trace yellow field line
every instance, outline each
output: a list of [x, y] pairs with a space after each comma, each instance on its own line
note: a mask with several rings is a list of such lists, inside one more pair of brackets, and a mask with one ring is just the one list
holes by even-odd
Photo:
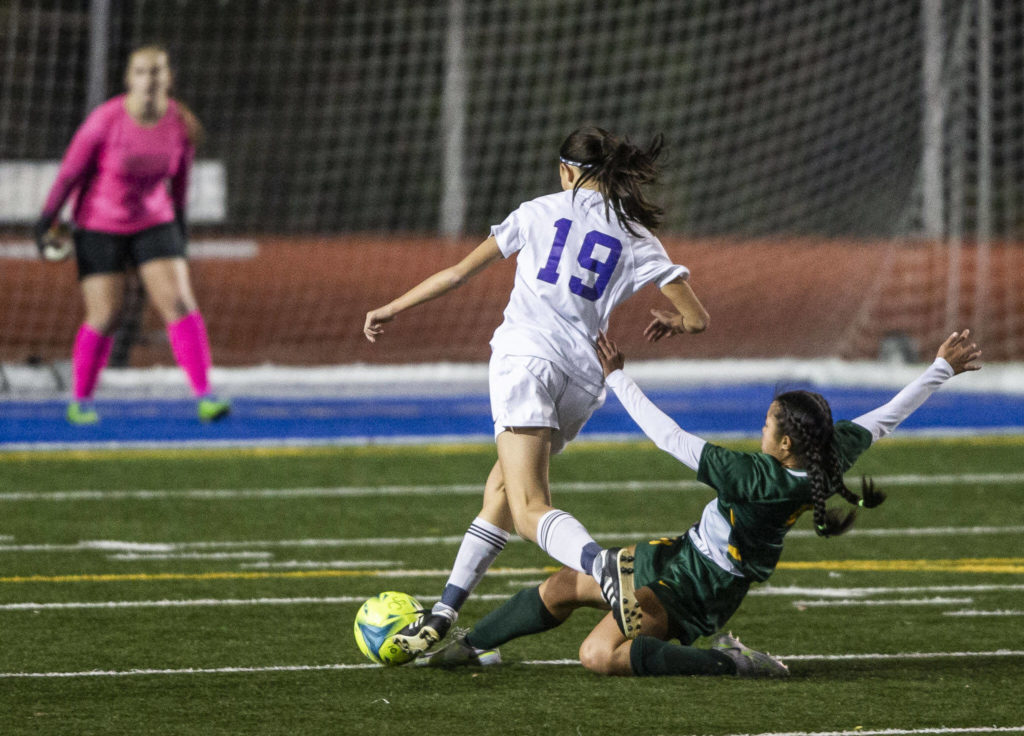
[[[230, 571], [195, 573], [140, 573], [60, 575], [52, 576], [36, 575], [0, 577], [0, 583], [144, 582], [173, 581], [296, 579], [374, 577], [382, 576], [399, 577], [395, 570], [334, 570], [282, 571]], [[864, 572], [935, 572], [1024, 574], [1024, 558], [966, 558], [962, 559], [888, 560], [854, 560], [783, 562], [778, 565], [779, 570], [836, 570]], [[522, 574], [526, 575], [547, 574], [557, 571], [557, 567], [547, 566], [540, 568], [495, 568], [492, 572], [499, 574]], [[408, 570], [407, 577], [416, 577], [427, 573], [438, 574], [438, 571], [426, 571]]]
[[[0, 583], [28, 583], [115, 582], [201, 580], [305, 579], [318, 578], [397, 576], [395, 570], [332, 570], [291, 571], [283, 572], [233, 571], [198, 573], [160, 573], [88, 574], [47, 576], [39, 575], [0, 577]], [[497, 574], [549, 574], [560, 569], [553, 566], [516, 569], [502, 568], [492, 568], [491, 572]], [[426, 571], [408, 570], [408, 577], [415, 577], [428, 573], [442, 575], [442, 571]]]

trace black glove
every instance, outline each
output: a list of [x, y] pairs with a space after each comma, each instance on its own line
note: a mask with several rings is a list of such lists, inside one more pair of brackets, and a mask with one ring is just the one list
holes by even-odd
[[52, 219], [43, 215], [34, 226], [34, 235], [35, 243], [39, 252], [40, 257], [44, 257], [44, 253], [48, 240], [47, 236], [52, 224]]

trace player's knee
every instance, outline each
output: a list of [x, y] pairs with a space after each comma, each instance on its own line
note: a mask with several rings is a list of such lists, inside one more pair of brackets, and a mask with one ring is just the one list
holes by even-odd
[[182, 319], [195, 310], [195, 303], [179, 294], [174, 296], [166, 306], [166, 313], [170, 321], [176, 321]]
[[612, 652], [605, 646], [588, 638], [581, 646], [579, 652], [579, 659], [584, 668], [597, 674], [605, 675], [609, 675], [613, 674], [612, 667]]
[[97, 332], [103, 335], [109, 335], [113, 333], [119, 325], [121, 316], [120, 309], [116, 307], [106, 309], [92, 309], [87, 312], [84, 321]]
[[553, 604], [563, 605], [577, 602], [577, 578], [581, 575], [576, 570], [563, 566], [539, 586], [541, 596], [546, 605]]

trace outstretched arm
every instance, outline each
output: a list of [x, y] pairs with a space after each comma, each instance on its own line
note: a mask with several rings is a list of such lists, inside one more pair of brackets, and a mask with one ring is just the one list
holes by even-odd
[[918, 408], [944, 383], [955, 375], [968, 371], [980, 370], [979, 360], [981, 351], [971, 339], [969, 330], [952, 333], [940, 346], [935, 360], [924, 373], [903, 389], [888, 403], [853, 420], [857, 424], [871, 432], [873, 442], [889, 434]]
[[101, 120], [95, 115], [90, 115], [75, 133], [63, 158], [56, 179], [51, 187], [39, 222], [49, 227], [57, 217], [62, 206], [72, 191], [85, 177], [94, 165], [96, 156], [103, 142], [104, 132]]
[[502, 256], [495, 238], [491, 236], [481, 243], [468, 255], [455, 265], [439, 271], [388, 304], [367, 313], [364, 325], [364, 334], [370, 342], [376, 342], [376, 338], [383, 332], [382, 325], [393, 320], [396, 314], [443, 295], [457, 288]]
[[56, 178], [50, 189], [42, 212], [34, 227], [35, 241], [40, 254], [44, 258], [48, 246], [58, 237], [53, 229], [61, 208], [75, 187], [79, 185], [95, 164], [95, 159], [103, 140], [103, 131], [95, 115], [91, 115], [75, 133], [63, 158]]
[[706, 441], [681, 429], [673, 420], [650, 401], [632, 379], [623, 372], [624, 357], [615, 344], [601, 332], [597, 344], [598, 356], [602, 364], [608, 386], [612, 388], [631, 417], [658, 448], [668, 453], [693, 470], [697, 470]]
[[707, 328], [709, 321], [708, 314], [685, 278], [680, 277], [670, 282], [661, 288], [662, 293], [671, 301], [678, 313], [661, 310], [650, 310], [655, 319], [645, 329], [644, 334], [649, 342], [656, 342], [664, 337], [684, 333], [699, 333]]

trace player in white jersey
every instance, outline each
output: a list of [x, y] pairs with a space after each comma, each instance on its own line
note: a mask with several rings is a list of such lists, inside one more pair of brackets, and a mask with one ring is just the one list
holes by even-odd
[[647, 284], [656, 284], [677, 311], [657, 311], [644, 333], [651, 342], [673, 334], [702, 332], [709, 317], [688, 283], [689, 269], [673, 264], [651, 229], [658, 225], [663, 211], [647, 199], [641, 187], [656, 180], [660, 135], [644, 150], [597, 127], [575, 130], [560, 147], [559, 168], [562, 191], [526, 202], [491, 230], [491, 235], [459, 263], [436, 273], [390, 303], [367, 314], [363, 332], [372, 343], [383, 333], [383, 326], [401, 312], [452, 291], [497, 260], [518, 254], [515, 281], [503, 322], [493, 335], [489, 382], [498, 457], [486, 483], [482, 510], [468, 529], [439, 602], [395, 638], [408, 651], [421, 654], [446, 635], [464, 602], [506, 543], [513, 528], [561, 563], [596, 578], [611, 605], [627, 615], [634, 603], [631, 590], [620, 590], [619, 567], [630, 562], [617, 550], [603, 550], [573, 515], [551, 507], [548, 474], [550, 457], [574, 437], [605, 398], [604, 378], [595, 348], [599, 332], [606, 329], [612, 310]]

